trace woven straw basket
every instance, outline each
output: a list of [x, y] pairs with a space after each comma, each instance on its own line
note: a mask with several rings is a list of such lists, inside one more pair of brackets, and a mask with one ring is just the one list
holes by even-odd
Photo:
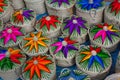
[[88, 22], [89, 25], [100, 23], [102, 22], [103, 16], [104, 7], [101, 8], [96, 10], [94, 9], [93, 9], [89, 11], [85, 11], [80, 8], [77, 7], [77, 4], [76, 7], [76, 14], [77, 16], [85, 18]]
[[107, 13], [108, 7], [105, 8], [104, 17], [104, 22], [115, 25], [116, 26], [120, 29], [120, 19], [117, 19], [116, 16], [113, 16], [112, 13], [108, 12]]
[[[88, 73], [91, 78], [91, 80], [104, 80], [104, 79], [109, 72], [110, 70], [111, 65], [109, 68], [104, 71], [100, 73], [96, 73], [98, 74], [90, 72], [87, 72], [86, 71], [87, 75]], [[77, 64], [77, 68], [80, 69], [82, 71], [84, 71], [79, 68], [78, 67], [78, 62]]]
[[[37, 53], [35, 50], [35, 49], [30, 50], [32, 51], [28, 51], [28, 48], [24, 48], [24, 46], [26, 43], [26, 41], [24, 39], [19, 45], [19, 46], [26, 55], [30, 57], [42, 55], [44, 55], [48, 53], [48, 49], [50, 42], [51, 41], [47, 40], [46, 43], [48, 47], [44, 47], [40, 45], [38, 45], [38, 49], [39, 48]], [[24, 37], [29, 37], [30, 34], [28, 34]], [[35, 32], [33, 33], [38, 33], [36, 32]]]
[[0, 71], [0, 77], [4, 80], [17, 80], [21, 74], [22, 72], [21, 73], [22, 66], [25, 61], [26, 59], [26, 57], [24, 58], [23, 59], [24, 62], [22, 62], [22, 64], [19, 66], [11, 70], [3, 72], [4, 71]]
[[58, 8], [58, 9], [54, 7], [52, 7], [48, 2], [47, 4], [47, 0], [45, 2], [47, 9], [49, 15], [55, 15], [62, 18], [65, 18], [73, 15], [73, 9], [74, 5], [75, 1], [73, 4], [73, 5], [72, 5], [68, 8]]
[[34, 19], [29, 22], [30, 23], [25, 23], [22, 25], [18, 25], [14, 24], [14, 25], [22, 27], [25, 31], [27, 33], [34, 31], [35, 19], [36, 21], [35, 17]]
[[[57, 57], [54, 55], [53, 54], [50, 48], [50, 54], [55, 58], [56, 62], [57, 65], [63, 67], [69, 67], [75, 64], [75, 56], [73, 56], [65, 58]], [[75, 52], [75, 54], [76, 54], [76, 53]]]
[[12, 5], [14, 8], [15, 9], [20, 9], [25, 7], [24, 1], [22, 0], [10, 0]]
[[[80, 36], [75, 36], [72, 34], [73, 35], [69, 37], [72, 39], [76, 39], [77, 42], [81, 44], [86, 42], [88, 39], [88, 35], [87, 30], [85, 34], [78, 35]], [[65, 30], [64, 32], [64, 26], [61, 25], [61, 30], [64, 36], [69, 36], [69, 35], [68, 31], [67, 34]], [[64, 21], [61, 22], [64, 23]], [[86, 26], [88, 26], [87, 23]], [[74, 16], [75, 16], [75, 15], [74, 14]], [[71, 15], [71, 17], [72, 17], [72, 16]]]
[[10, 19], [10, 18], [14, 11], [12, 6], [9, 4], [8, 5], [8, 9], [4, 11], [4, 12], [0, 17], [1, 21], [2, 19], [4, 23], [8, 22]]
[[[71, 66], [75, 64], [75, 54], [79, 54], [76, 52], [78, 51], [73, 52], [74, 54], [70, 54], [73, 53], [69, 51], [68, 57], [67, 58], [60, 56], [62, 55], [57, 56], [53, 53], [52, 48], [53, 47], [49, 47], [50, 56], [51, 54], [55, 59], [57, 65], [63, 67], [67, 67]], [[78, 44], [79, 45], [77, 42], [75, 47], [78, 48]], [[52, 41], [51, 40], [51, 42], [52, 42]], [[54, 42], [54, 41], [53, 40], [53, 42]], [[57, 54], [57, 53], [56, 52], [56, 54]]]
[[[87, 72], [84, 67], [81, 67], [78, 60], [77, 59], [81, 57], [77, 57], [79, 56], [77, 53], [76, 57], [76, 64], [78, 69], [84, 72], [90, 76], [91, 80], [104, 80], [105, 76], [106, 77], [110, 70], [112, 63], [112, 59], [110, 57], [110, 65], [105, 69], [99, 72], [95, 72], [87, 70]], [[81, 50], [83, 47], [87, 47], [85, 45], [81, 45]], [[105, 52], [109, 53], [108, 51]], [[103, 48], [102, 48], [102, 49], [106, 50]], [[109, 55], [111, 57], [110, 53]], [[93, 70], [95, 70], [94, 68]]]
[[[21, 43], [24, 37], [25, 36], [21, 36], [21, 37], [18, 38], [20, 39], [16, 38], [18, 40], [16, 42], [12, 42], [12, 41], [13, 40], [9, 41], [5, 46], [2, 41], [1, 43], [2, 40], [0, 40], [0, 46], [4, 48], [12, 47], [13, 48], [18, 48], [20, 43]], [[11, 27], [9, 26], [14, 26], [14, 25], [7, 23], [6, 25], [1, 28], [3, 29], [0, 29], [0, 32], [4, 30], [6, 28]], [[19, 30], [25, 35], [26, 35], [25, 31], [23, 29]], [[16, 27], [18, 27], [17, 25]]]
[[[46, 79], [47, 75], [45, 78], [45, 74], [44, 77], [40, 77], [42, 78], [40, 79], [39, 78], [35, 80], [39, 80], [56, 80], [56, 67], [55, 63], [56, 65], [54, 58], [49, 55], [46, 56], [53, 58], [52, 59], [52, 61], [54, 65], [54, 70], [52, 70], [51, 74], [50, 72], [51, 75], [49, 79], [47, 77]], [[23, 73], [20, 78], [23, 80], [31, 80], [29, 79], [25, 79], [27, 78], [23, 75], [25, 74]]]
[[120, 80], [120, 73], [117, 73], [113, 74], [107, 77], [105, 80]]
[[[38, 31], [44, 32], [43, 33], [43, 35], [53, 40], [55, 40], [53, 39], [59, 36], [60, 36], [61, 32], [61, 23], [55, 23], [57, 24], [57, 28], [50, 28], [50, 30], [46, 29], [40, 29], [41, 23], [38, 22], [40, 21], [36, 21], [37, 25], [36, 23], [35, 29]], [[62, 19], [61, 18], [57, 19], [61, 22]], [[51, 27], [53, 27], [52, 25]], [[45, 25], [45, 27], [46, 27], [46, 26]]]
[[[115, 51], [117, 47], [120, 40], [116, 42], [115, 41], [112, 45], [106, 46], [105, 46], [94, 41], [90, 34], [88, 34], [89, 36], [90, 42], [93, 46], [94, 45], [100, 46], [106, 49], [110, 52], [111, 52]], [[90, 29], [89, 28], [88, 33], [90, 33]]]
[[37, 14], [42, 14], [46, 12], [45, 9], [44, 0], [24, 0], [26, 4], [27, 8], [34, 10]]

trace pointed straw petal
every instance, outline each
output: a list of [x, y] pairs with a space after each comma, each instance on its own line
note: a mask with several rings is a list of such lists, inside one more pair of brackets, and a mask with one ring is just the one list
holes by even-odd
[[40, 77], [41, 79], [41, 74], [39, 69], [37, 65], [35, 67], [35, 71], [39, 79]]
[[42, 65], [38, 65], [38, 67], [39, 69], [44, 71], [50, 73], [50, 71], [46, 66]]
[[32, 80], [33, 77], [35, 72], [35, 66], [32, 66], [30, 70], [30, 80]]

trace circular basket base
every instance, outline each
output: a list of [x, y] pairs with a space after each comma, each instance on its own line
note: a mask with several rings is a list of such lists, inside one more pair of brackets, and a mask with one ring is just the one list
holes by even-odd
[[55, 58], [56, 62], [57, 65], [63, 67], [69, 67], [75, 64], [75, 58], [73, 57], [68, 59], [63, 59]]
[[97, 73], [88, 72], [84, 71], [80, 68], [78, 64], [76, 64], [78, 69], [84, 72], [90, 76], [91, 80], [104, 80], [104, 78], [108, 75], [110, 68], [108, 70], [104, 71], [101, 73], [95, 74]]

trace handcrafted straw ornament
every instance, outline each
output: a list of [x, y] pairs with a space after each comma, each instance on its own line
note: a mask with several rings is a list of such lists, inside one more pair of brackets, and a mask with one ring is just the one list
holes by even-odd
[[2, 79], [7, 80], [15, 80], [20, 76], [21, 72], [21, 68], [23, 64], [26, 59], [25, 55], [21, 54], [20, 49], [14, 48], [8, 48], [6, 49], [0, 49], [0, 75]]
[[13, 18], [15, 23], [22, 23], [23, 24], [26, 19], [28, 20], [32, 20], [30, 19], [35, 17], [32, 15], [32, 12], [34, 11], [30, 10], [20, 10], [15, 12], [14, 11]]
[[118, 44], [120, 40], [119, 37], [120, 39], [120, 33], [117, 27], [113, 25], [105, 23], [103, 24], [97, 24], [91, 27], [89, 31], [88, 30], [91, 44], [93, 44], [104, 47], [105, 48], [109, 51], [111, 52], [115, 50], [116, 49]]
[[19, 49], [15, 49], [9, 48], [7, 52], [7, 50], [1, 50], [0, 53], [1, 51], [0, 56], [0, 60], [1, 70], [7, 68], [5, 67], [9, 67], [11, 70], [13, 68], [14, 64], [12, 63], [21, 64], [21, 61], [20, 63], [19, 58], [23, 58], [24, 57], [21, 53], [20, 55], [20, 50]]
[[119, 31], [117, 29], [113, 29], [113, 25], [108, 25], [106, 22], [104, 25], [98, 24], [96, 29], [92, 30], [93, 32], [97, 32], [94, 37], [94, 40], [101, 36], [102, 38], [102, 44], [103, 44], [106, 38], [107, 37], [112, 43], [112, 39], [111, 35], [113, 35], [119, 37], [119, 35], [115, 33]]
[[62, 51], [64, 55], [65, 58], [67, 58], [68, 53], [69, 49], [72, 50], [79, 50], [77, 48], [72, 45], [73, 44], [77, 42], [73, 40], [72, 39], [71, 41], [69, 37], [64, 37], [66, 38], [58, 38], [58, 42], [57, 42], [53, 44], [50, 45], [53, 46], [57, 46], [56, 51], [55, 49], [54, 54], [56, 54], [60, 51]]
[[[51, 72], [51, 70], [49, 69], [51, 69], [49, 65], [52, 65], [53, 64], [52, 60], [50, 60], [48, 56], [36, 56], [38, 57], [34, 57], [26, 61], [25, 65], [24, 66], [23, 74], [27, 74], [27, 76], [29, 72], [29, 79], [31, 80], [35, 80], [36, 78], [39, 79], [43, 79], [44, 78], [43, 75], [44, 77], [43, 73], [47, 74], [45, 73], [50, 74]], [[48, 76], [46, 75], [45, 75], [46, 77]]]
[[[8, 50], [6, 49], [0, 49], [0, 70], [4, 71], [3, 72], [7, 71], [5, 72], [12, 70], [17, 66], [15, 65], [22, 65], [22, 61], [24, 60], [25, 56], [20, 53], [20, 49], [18, 49], [8, 48]], [[22, 60], [22, 58], [23, 58], [23, 59]]]
[[61, 32], [60, 29], [61, 21], [60, 23], [61, 19], [56, 16], [50, 15], [48, 16], [43, 17], [38, 21], [37, 22], [36, 27], [35, 27], [37, 31], [42, 31], [44, 36], [46, 36], [51, 39], [59, 36]]
[[99, 57], [103, 57], [103, 56], [107, 58], [109, 57], [109, 55], [105, 55], [105, 54], [101, 52], [101, 48], [100, 47], [96, 48], [95, 48], [91, 46], [90, 47], [90, 51], [84, 51], [79, 53], [82, 55], [87, 55], [79, 62], [81, 63], [89, 59], [88, 68], [89, 70], [94, 62], [95, 61], [100, 64], [102, 68], [106, 68], [104, 66], [103, 60]]
[[87, 22], [81, 18], [83, 17], [74, 18], [76, 17], [72, 16], [71, 20], [68, 20], [64, 22], [67, 23], [64, 28], [63, 30], [67, 29], [68, 27], [69, 29], [69, 34], [71, 35], [72, 34], [75, 29], [80, 36], [81, 33], [81, 28], [83, 28], [87, 30], [87, 28], [84, 24]]
[[46, 16], [48, 17], [44, 17], [37, 23], [41, 23], [40, 28], [41, 30], [45, 25], [47, 28], [49, 32], [50, 28], [51, 24], [54, 28], [58, 28], [57, 27], [55, 23], [60, 23], [60, 21], [56, 19], [59, 17], [55, 16]]
[[80, 17], [73, 15], [75, 16], [72, 16], [68, 18], [64, 19], [61, 28], [62, 26], [62, 31], [63, 35], [68, 36], [70, 36], [71, 39], [75, 39], [76, 37], [76, 41], [80, 43], [80, 44], [85, 42], [87, 40], [87, 36], [88, 24], [86, 20], [84, 18]]
[[23, 33], [19, 31], [21, 29], [19, 28], [16, 27], [16, 28], [13, 26], [9, 28], [6, 28], [6, 29], [2, 31], [2, 33], [0, 37], [0, 39], [3, 38], [4, 38], [4, 45], [8, 43], [9, 40], [13, 40], [16, 44], [17, 39], [15, 38], [18, 36], [23, 36]]
[[32, 37], [27, 37], [23, 39], [28, 41], [24, 46], [23, 48], [27, 48], [25, 47], [30, 46], [29, 51], [31, 51], [34, 47], [35, 49], [35, 51], [38, 52], [38, 45], [40, 45], [44, 47], [48, 47], [46, 43], [45, 44], [44, 40], [48, 40], [48, 38], [44, 37], [42, 37], [42, 32], [37, 32], [39, 33], [35, 34], [31, 32], [30, 35]]
[[80, 49], [80, 54], [77, 54], [76, 57], [76, 62], [77, 68], [88, 74], [91, 78], [91, 80], [100, 79], [98, 80], [103, 80], [105, 78], [109, 71], [112, 63], [112, 59], [110, 53], [105, 49], [101, 47], [91, 45], [89, 46], [85, 46]]

